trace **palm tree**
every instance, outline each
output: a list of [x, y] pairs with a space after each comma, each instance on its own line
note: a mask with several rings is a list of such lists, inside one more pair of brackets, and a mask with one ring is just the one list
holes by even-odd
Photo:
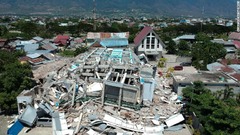
[[234, 96], [234, 91], [233, 93], [234, 89], [229, 87], [228, 85], [226, 89], [224, 89], [224, 91], [223, 95], [224, 93], [223, 97], [224, 95], [223, 99], [227, 99]]
[[214, 93], [214, 95], [215, 95], [217, 99], [221, 99], [222, 96], [224, 92], [224, 90], [220, 90]]

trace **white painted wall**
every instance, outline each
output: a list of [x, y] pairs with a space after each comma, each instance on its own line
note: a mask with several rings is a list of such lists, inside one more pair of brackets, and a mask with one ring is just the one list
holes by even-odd
[[[163, 47], [159, 41], [158, 43], [158, 39], [155, 37], [154, 33], [151, 32], [149, 36], [148, 34], [147, 38], [146, 36], [142, 43], [144, 44], [140, 44], [138, 47], [138, 51], [156, 51], [161, 52], [163, 49]], [[150, 38], [150, 42], [149, 44], [150, 46], [148, 50], [147, 46], [147, 40], [148, 36]], [[154, 41], [154, 43], [152, 44], [152, 38]], [[152, 45], [154, 46], [152, 49]]]

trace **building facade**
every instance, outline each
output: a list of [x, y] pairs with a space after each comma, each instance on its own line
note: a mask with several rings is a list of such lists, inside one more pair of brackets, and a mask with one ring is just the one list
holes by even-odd
[[155, 33], [151, 27], [144, 27], [140, 33], [138, 34], [134, 40], [135, 46], [135, 52], [138, 56], [139, 55], [143, 53], [151, 60], [152, 59], [154, 60], [158, 58], [162, 57], [163, 46], [164, 47], [165, 47], [164, 43], [162, 41], [159, 36]]

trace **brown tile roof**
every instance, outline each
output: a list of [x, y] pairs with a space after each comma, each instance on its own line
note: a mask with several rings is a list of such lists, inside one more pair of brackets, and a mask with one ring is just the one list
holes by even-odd
[[229, 39], [236, 40], [240, 40], [240, 33], [236, 32], [232, 32], [231, 34], [230, 32]]
[[59, 35], [54, 39], [54, 43], [58, 44], [67, 45], [67, 41], [69, 41], [70, 37], [66, 35]]
[[134, 41], [135, 45], [139, 45], [142, 41], [147, 35], [148, 34], [153, 30], [151, 27], [147, 26], [145, 27], [144, 27], [140, 33], [135, 37]]
[[229, 73], [235, 72], [233, 71], [235, 70], [227, 66], [223, 67], [221, 67], [221, 71]]
[[239, 49], [240, 47], [240, 41], [235, 41], [237, 40], [233, 41], [233, 43], [235, 46], [235, 47]]
[[28, 61], [32, 58], [30, 58], [26, 56], [22, 57], [21, 58], [20, 56], [19, 61]]
[[239, 81], [240, 81], [240, 74], [236, 73], [234, 74], [230, 75]]
[[29, 62], [33, 64], [39, 63], [45, 61], [45, 59], [41, 58], [37, 58], [33, 59], [30, 59]]
[[240, 64], [240, 60], [238, 59], [232, 59], [230, 60], [226, 59], [222, 59], [221, 62], [221, 64], [226, 65], [228, 65], [228, 63], [233, 64]]

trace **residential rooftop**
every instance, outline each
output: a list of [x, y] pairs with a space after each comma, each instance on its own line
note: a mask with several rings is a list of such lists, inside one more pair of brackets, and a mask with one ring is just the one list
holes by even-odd
[[190, 82], [201, 81], [204, 83], [239, 83], [236, 80], [231, 77], [220, 72], [212, 72], [203, 71], [196, 73], [180, 74], [173, 74], [174, 79], [179, 82], [183, 82], [188, 83]]

